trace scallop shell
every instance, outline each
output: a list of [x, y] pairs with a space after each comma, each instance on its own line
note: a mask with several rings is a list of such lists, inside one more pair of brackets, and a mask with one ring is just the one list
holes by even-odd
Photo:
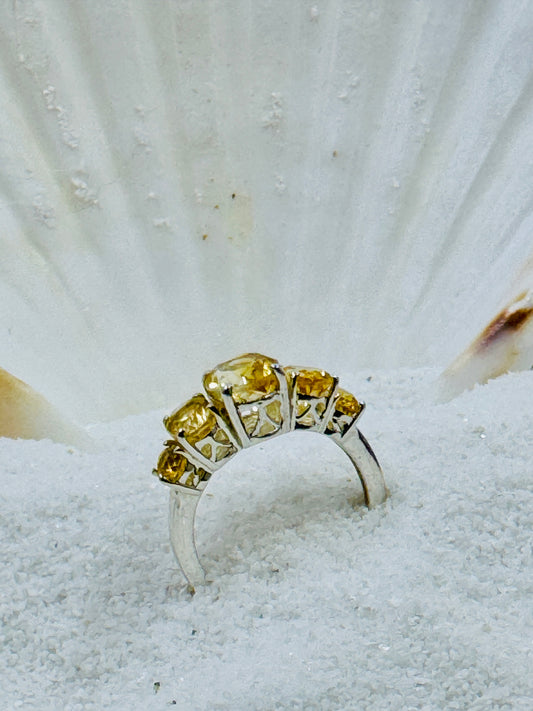
[[[531, 288], [533, 268], [526, 266], [531, 247], [533, 7], [532, 3], [350, 2], [288, 3], [284, 1], [177, 3], [21, 0], [1, 5], [1, 139], [0, 365], [38, 390], [72, 419], [84, 424], [175, 403], [205, 368], [247, 350], [275, 353], [284, 362], [320, 363], [341, 374], [359, 369], [427, 365], [445, 366], [495, 317], [519, 272]], [[479, 371], [475, 354], [470, 379]]]

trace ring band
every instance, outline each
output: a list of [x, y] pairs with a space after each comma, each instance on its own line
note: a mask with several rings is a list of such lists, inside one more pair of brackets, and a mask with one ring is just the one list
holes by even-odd
[[371, 508], [386, 500], [387, 492], [381, 468], [369, 444], [355, 425], [365, 408], [352, 394], [339, 387], [337, 378], [322, 370], [292, 366], [282, 367], [275, 359], [256, 353], [248, 353], [218, 365], [204, 375], [203, 383], [206, 394], [198, 393], [164, 419], [164, 425], [173, 438], [166, 442], [153, 473], [170, 488], [170, 540], [177, 560], [191, 588], [206, 582], [205, 573], [199, 561], [194, 538], [194, 520], [199, 499], [211, 476], [240, 450], [276, 436], [295, 430], [311, 431], [327, 435], [346, 453], [356, 470], [362, 485], [366, 505]]

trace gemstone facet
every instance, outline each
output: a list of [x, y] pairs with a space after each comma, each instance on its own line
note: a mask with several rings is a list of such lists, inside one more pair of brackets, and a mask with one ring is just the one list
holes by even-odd
[[156, 470], [161, 477], [167, 482], [175, 484], [179, 482], [180, 477], [184, 474], [188, 464], [188, 462], [182, 454], [175, 452], [171, 447], [166, 447], [160, 454]]
[[209, 403], [205, 395], [198, 393], [163, 421], [168, 431], [175, 437], [181, 432], [188, 442], [195, 447], [206, 457], [215, 462], [235, 453], [236, 450], [224, 430], [219, 427], [215, 416], [209, 408]]
[[316, 369], [301, 368], [293, 366], [289, 366], [288, 368], [284, 368], [290, 386], [294, 374], [297, 373], [295, 386], [299, 394], [308, 397], [329, 397], [333, 391], [334, 385], [334, 380], [332, 376], [325, 371]]
[[233, 399], [236, 405], [251, 403], [266, 398], [279, 390], [278, 380], [272, 366], [277, 360], [255, 353], [249, 353], [220, 364], [204, 375], [203, 384], [209, 396], [217, 407], [224, 409], [222, 394], [222, 386], [231, 386]]
[[196, 488], [200, 482], [210, 478], [210, 473], [191, 464], [182, 453], [176, 451], [173, 445], [169, 445], [164, 449], [159, 458], [156, 471], [161, 479], [166, 482], [172, 484], [180, 484], [184, 486]]
[[316, 369], [302, 368], [295, 366], [289, 366], [285, 371], [290, 388], [293, 378], [295, 377], [294, 387], [297, 393], [296, 406], [296, 422], [299, 427], [311, 427], [316, 425], [326, 408], [328, 398], [332, 395], [335, 385], [334, 377], [325, 371]]
[[363, 407], [353, 395], [344, 389], [338, 389], [338, 397], [335, 403], [335, 415], [345, 415], [351, 418], [355, 417], [362, 411]]
[[216, 426], [216, 420], [214, 415], [208, 408], [209, 404], [206, 397], [202, 394], [197, 394], [192, 397], [182, 406], [174, 411], [171, 415], [164, 419], [165, 428], [175, 437], [182, 429], [184, 435], [189, 442], [194, 445], [208, 435]]

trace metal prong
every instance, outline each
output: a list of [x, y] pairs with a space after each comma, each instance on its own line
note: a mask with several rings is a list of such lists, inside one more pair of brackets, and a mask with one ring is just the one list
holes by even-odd
[[358, 402], [361, 406], [361, 410], [356, 414], [344, 432], [341, 436], [341, 440], [349, 436], [356, 428], [356, 424], [363, 413], [365, 409], [366, 405], [364, 402]]
[[290, 431], [291, 421], [291, 412], [288, 387], [286, 376], [280, 364], [278, 363], [272, 364], [272, 368], [277, 378], [279, 386], [281, 406], [280, 407], [280, 412], [282, 420], [281, 433], [285, 433]]
[[333, 378], [334, 386], [331, 394], [327, 402], [325, 410], [323, 414], [320, 422], [317, 428], [317, 432], [321, 433], [325, 433], [327, 429], [329, 422], [334, 411], [335, 405], [336, 400], [338, 396], [338, 388], [339, 378], [334, 376]]
[[198, 450], [194, 446], [189, 443], [184, 435], [184, 430], [180, 429], [176, 435], [176, 440], [180, 446], [187, 453], [187, 458], [192, 464], [209, 472], [212, 473], [218, 468], [217, 463], [212, 461], [206, 457]]
[[231, 443], [237, 450], [241, 449], [241, 445], [237, 437], [230, 424], [225, 421], [225, 420], [216, 409], [214, 406], [210, 405], [209, 408], [210, 412], [214, 415], [218, 426], [225, 434], [228, 438]]
[[294, 431], [296, 426], [297, 406], [298, 399], [298, 395], [296, 385], [296, 381], [299, 375], [298, 371], [292, 373], [291, 381], [290, 396], [290, 431]]
[[222, 384], [221, 389], [224, 405], [231, 423], [241, 444], [241, 449], [251, 445], [250, 439], [245, 429], [234, 401], [232, 397], [232, 388], [230, 385]]

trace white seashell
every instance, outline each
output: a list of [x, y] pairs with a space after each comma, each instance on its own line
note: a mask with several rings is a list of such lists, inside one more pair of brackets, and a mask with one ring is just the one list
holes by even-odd
[[1, 5], [0, 138], [1, 183], [0, 222], [0, 365], [38, 390], [71, 418], [83, 423], [176, 404], [205, 368], [249, 349], [276, 355], [283, 362], [319, 363], [342, 375], [360, 369], [448, 363], [492, 318], [510, 286], [510, 276], [525, 264], [531, 248], [533, 5], [529, 3], [335, 2], [309, 5], [280, 1], [251, 3], [43, 2], [29, 0]]

